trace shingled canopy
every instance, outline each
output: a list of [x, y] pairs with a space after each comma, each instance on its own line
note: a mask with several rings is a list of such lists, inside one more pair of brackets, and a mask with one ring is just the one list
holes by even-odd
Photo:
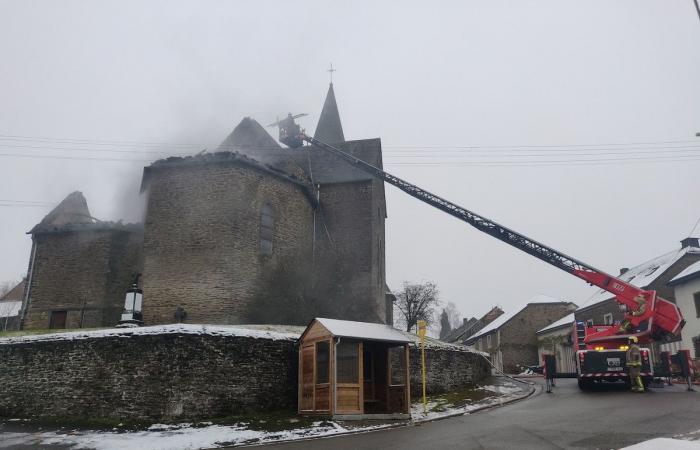
[[410, 417], [409, 349], [408, 344], [410, 340], [402, 333], [388, 325], [321, 318], [314, 318], [299, 339], [299, 389], [298, 410], [300, 414], [311, 414], [330, 415], [336, 418], [349, 419], [401, 419]]

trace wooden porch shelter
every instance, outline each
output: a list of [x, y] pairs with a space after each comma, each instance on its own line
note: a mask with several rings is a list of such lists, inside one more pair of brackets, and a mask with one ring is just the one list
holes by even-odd
[[298, 410], [300, 414], [308, 415], [312, 414], [327, 415], [342, 419], [399, 419], [410, 418], [409, 347], [411, 340], [402, 333], [388, 325], [320, 318], [314, 318], [299, 339], [299, 365]]

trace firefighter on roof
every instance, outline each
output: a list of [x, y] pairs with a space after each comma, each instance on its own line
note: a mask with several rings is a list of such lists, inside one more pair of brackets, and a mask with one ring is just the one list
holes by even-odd
[[640, 375], [642, 363], [640, 349], [637, 344], [638, 340], [636, 336], [631, 336], [629, 339], [629, 347], [626, 353], [626, 364], [628, 368], [631, 387], [632, 392], [644, 392], [644, 387]]

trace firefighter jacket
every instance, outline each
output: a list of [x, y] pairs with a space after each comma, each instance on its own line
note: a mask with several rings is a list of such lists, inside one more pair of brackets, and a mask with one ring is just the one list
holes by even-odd
[[632, 367], [641, 367], [642, 363], [641, 358], [641, 353], [640, 349], [636, 344], [632, 344], [629, 348], [626, 353], [626, 365]]

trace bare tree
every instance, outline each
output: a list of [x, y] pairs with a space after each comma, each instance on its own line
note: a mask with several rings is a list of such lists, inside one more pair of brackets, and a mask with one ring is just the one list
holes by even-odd
[[436, 284], [432, 282], [426, 282], [421, 284], [415, 283], [404, 282], [401, 291], [396, 294], [396, 305], [401, 315], [401, 321], [405, 326], [406, 330], [409, 331], [416, 328], [418, 320], [425, 320], [428, 326], [434, 323], [435, 317], [435, 309], [440, 303], [438, 295], [439, 293]]

